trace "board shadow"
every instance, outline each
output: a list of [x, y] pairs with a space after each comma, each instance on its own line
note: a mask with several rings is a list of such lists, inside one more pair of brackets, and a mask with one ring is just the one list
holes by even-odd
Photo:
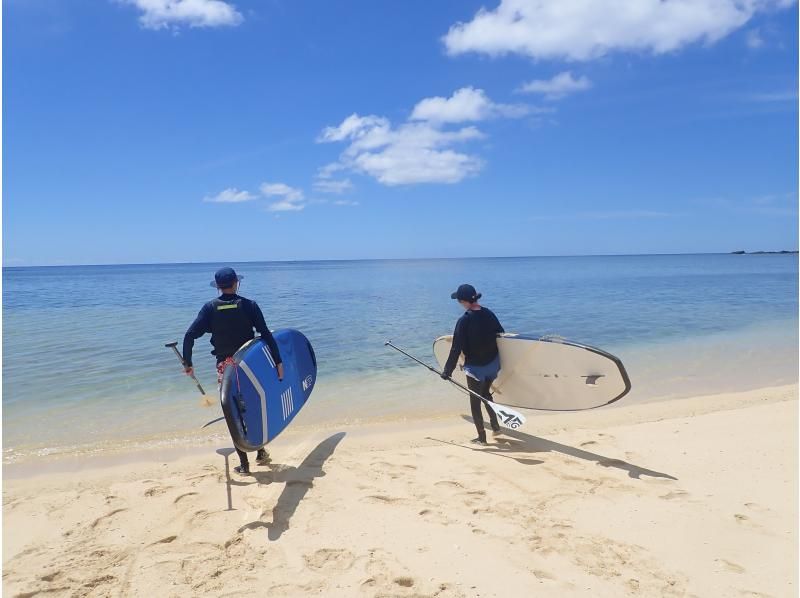
[[[272, 465], [272, 471], [264, 472], [256, 472], [252, 474], [259, 484], [284, 483], [285, 486], [272, 510], [272, 521], [268, 522], [259, 520], [245, 525], [239, 528], [240, 533], [246, 529], [267, 528], [269, 541], [276, 541], [289, 527], [290, 521], [300, 503], [313, 485], [313, 479], [326, 475], [323, 469], [326, 460], [331, 456], [346, 433], [340, 432], [322, 441], [297, 467]], [[268, 512], [264, 510], [262, 517]]]
[[[480, 449], [484, 452], [496, 453], [515, 452], [537, 453], [542, 452], [557, 452], [584, 460], [596, 462], [600, 466], [619, 469], [626, 472], [630, 478], [641, 479], [642, 475], [673, 480], [679, 479], [669, 474], [641, 467], [616, 458], [611, 458], [574, 447], [528, 434], [520, 431], [503, 428], [503, 434], [495, 439], [499, 444]], [[474, 425], [472, 416], [462, 415], [463, 419]]]

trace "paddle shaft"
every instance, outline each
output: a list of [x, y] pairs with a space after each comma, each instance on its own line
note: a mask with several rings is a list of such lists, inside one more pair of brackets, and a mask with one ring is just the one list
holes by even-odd
[[[502, 424], [511, 429], [516, 429], [525, 423], [526, 419], [523, 415], [508, 407], [489, 400], [452, 379], [448, 376], [447, 380], [463, 391], [467, 392], [471, 396], [480, 400], [497, 415]], [[441, 377], [442, 373], [396, 346], [389, 341], [385, 341], [385, 346], [389, 346]]]
[[[184, 371], [186, 368], [186, 363], [183, 357], [177, 348], [177, 342], [173, 342], [165, 344], [165, 348], [166, 347], [172, 348], [181, 364], [184, 368]], [[206, 395], [206, 394], [199, 381], [192, 372], [190, 376], [194, 381], [198, 389], [202, 395]]]
[[[396, 346], [390, 341], [386, 341], [384, 346], [389, 346], [436, 374], [441, 376], [442, 372], [436, 369], [413, 356]], [[477, 398], [491, 406], [496, 404], [449, 377], [448, 376], [447, 380], [465, 392]]]

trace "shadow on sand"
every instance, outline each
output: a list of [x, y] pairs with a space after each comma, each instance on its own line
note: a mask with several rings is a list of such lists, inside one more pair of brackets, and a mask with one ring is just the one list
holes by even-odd
[[[289, 529], [289, 523], [300, 503], [313, 485], [313, 479], [326, 475], [323, 469], [324, 462], [332, 455], [340, 441], [344, 438], [345, 433], [341, 432], [331, 436], [319, 444], [303, 461], [298, 467], [275, 464], [270, 465], [271, 471], [259, 472], [254, 472], [250, 475], [255, 478], [258, 484], [285, 483], [285, 486], [272, 510], [272, 522], [267, 522], [262, 520], [270, 511], [262, 511], [260, 519], [239, 528], [239, 532], [249, 529], [267, 528], [269, 540], [274, 541], [279, 539], [283, 532]], [[250, 485], [246, 482], [231, 482], [235, 485]]]
[[[494, 437], [496, 444], [481, 448], [468, 447], [460, 444], [431, 438], [431, 440], [453, 444], [472, 450], [512, 458], [523, 464], [534, 465], [544, 463], [540, 460], [519, 458], [503, 453], [534, 453], [557, 452], [577, 458], [596, 462], [599, 466], [624, 470], [630, 478], [639, 479], [644, 476], [677, 480], [677, 478], [669, 474], [648, 469], [615, 458], [611, 458], [567, 445], [562, 444], [515, 430], [503, 428], [502, 435]], [[462, 416], [466, 421], [473, 423], [471, 416]]]
[[216, 453], [222, 455], [225, 460], [226, 491], [227, 495], [227, 510], [235, 510], [232, 505], [232, 494], [231, 487], [233, 483], [230, 476], [229, 457], [231, 454], [235, 452], [235, 448], [228, 447], [224, 448], [216, 449]]

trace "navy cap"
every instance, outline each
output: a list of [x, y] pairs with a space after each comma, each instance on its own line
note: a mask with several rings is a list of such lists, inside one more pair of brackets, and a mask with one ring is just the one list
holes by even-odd
[[236, 274], [236, 273], [231, 267], [225, 267], [218, 270], [215, 274], [215, 280], [210, 283], [211, 287], [223, 289], [232, 287], [235, 282], [240, 281], [245, 277]]
[[468, 284], [461, 284], [456, 291], [451, 294], [451, 298], [454, 299], [466, 301], [473, 303], [481, 298], [482, 294], [478, 293], [472, 285]]

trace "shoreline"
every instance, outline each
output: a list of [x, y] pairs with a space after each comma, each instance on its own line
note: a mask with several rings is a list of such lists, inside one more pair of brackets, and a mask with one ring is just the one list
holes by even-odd
[[[649, 423], [679, 413], [693, 416], [740, 408], [748, 405], [793, 400], [785, 397], [798, 394], [798, 383], [749, 389], [738, 392], [724, 392], [698, 396], [657, 398], [630, 403], [623, 402], [591, 410], [572, 412], [559, 412], [524, 410], [528, 421], [526, 427], [538, 433], [555, 433], [571, 428], [613, 427], [619, 425]], [[123, 444], [106, 442], [84, 445], [77, 451], [66, 451], [50, 455], [26, 455], [22, 460], [2, 463], [3, 478], [10, 480], [57, 473], [85, 471], [126, 464], [150, 462], [173, 462], [185, 457], [194, 457], [221, 445], [232, 446], [224, 422], [216, 423], [217, 429], [204, 436], [188, 431], [184, 434], [156, 436], [144, 439], [134, 439]], [[397, 432], [454, 426], [469, 414], [468, 404], [465, 400], [461, 407], [454, 401], [451, 409], [420, 415], [418, 411], [350, 421], [345, 419], [313, 423], [296, 423], [269, 445], [269, 449], [285, 447], [300, 438], [326, 431], [343, 431], [351, 436], [363, 437], [378, 436]]]
[[[15, 403], [12, 394], [4, 404], [3, 424], [4, 430], [3, 465], [58, 459], [63, 456], [125, 451], [148, 447], [187, 446], [215, 435], [226, 436], [225, 423], [216, 424], [203, 431], [200, 427], [222, 414], [217, 403], [209, 409], [199, 409], [195, 390], [170, 369], [163, 374], [182, 389], [161, 393], [160, 378], [151, 391], [137, 394], [115, 394], [111, 391], [100, 400], [65, 400], [49, 409], [47, 401]], [[756, 389], [797, 382], [798, 360], [796, 324], [794, 320], [763, 323], [733, 331], [724, 331], [656, 342], [629, 343], [605, 347], [623, 360], [634, 384], [631, 393], [610, 408], [642, 403]], [[368, 424], [377, 421], [403, 418], [420, 419], [420, 412], [442, 415], [463, 408], [461, 394], [428, 373], [411, 367], [395, 367], [403, 362], [391, 362], [394, 367], [355, 374], [343, 374], [326, 370], [320, 374], [319, 387], [292, 426]]]

